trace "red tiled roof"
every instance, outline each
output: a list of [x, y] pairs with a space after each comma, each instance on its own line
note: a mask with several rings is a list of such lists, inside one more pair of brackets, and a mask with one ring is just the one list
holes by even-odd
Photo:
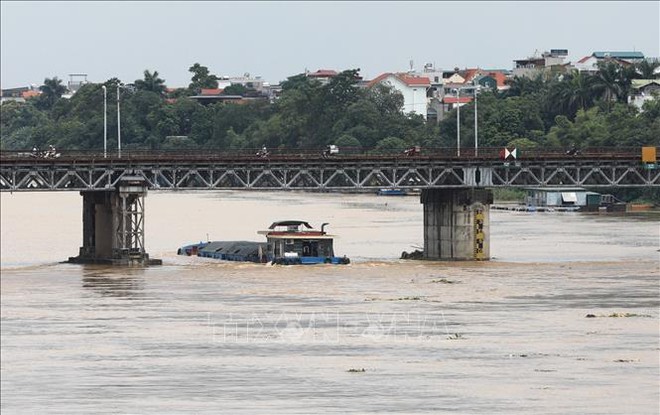
[[472, 101], [472, 97], [467, 96], [458, 98], [450, 96], [446, 96], [443, 98], [443, 102], [447, 104], [454, 104], [458, 102], [462, 103], [469, 103]]
[[27, 98], [39, 96], [40, 94], [39, 92], [32, 90], [28, 90], [21, 93], [22, 98]]
[[409, 76], [401, 75], [397, 77], [409, 86], [430, 86], [430, 81], [428, 77], [415, 77]]
[[371, 87], [385, 79], [389, 76], [394, 74], [388, 73], [384, 73], [380, 75], [372, 80], [368, 82], [367, 86], [370, 87]]
[[591, 55], [587, 56], [586, 56], [579, 60], [578, 59], [578, 63], [584, 63], [592, 57]]
[[471, 81], [475, 76], [479, 74], [480, 70], [478, 68], [476, 69], [466, 69], [465, 71], [459, 72], [459, 76], [460, 74], [465, 80], [467, 82]]
[[489, 76], [493, 77], [496, 81], [497, 87], [502, 87], [506, 85], [506, 76], [504, 73], [500, 72], [489, 72], [488, 75]]
[[397, 78], [404, 83], [409, 86], [430, 86], [430, 81], [428, 77], [415, 77], [404, 74], [384, 73], [370, 81], [366, 86], [370, 87], [382, 81], [388, 77], [393, 76]]
[[217, 88], [212, 88], [208, 89], [202, 88], [201, 91], [200, 95], [212, 96], [213, 95], [220, 95], [223, 91], [225, 89]]
[[307, 75], [309, 77], [332, 77], [337, 75], [338, 74], [335, 70], [320, 69], [315, 72]]

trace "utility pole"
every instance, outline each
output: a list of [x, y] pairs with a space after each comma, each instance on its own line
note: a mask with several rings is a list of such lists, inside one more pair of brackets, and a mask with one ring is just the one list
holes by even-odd
[[104, 158], [107, 158], [107, 88], [104, 84], [102, 87], [104, 95]]
[[460, 157], [460, 88], [456, 88], [457, 96], [457, 145], [457, 157]]
[[117, 117], [118, 139], [118, 157], [121, 158], [121, 140], [120, 119], [120, 85], [117, 85]]

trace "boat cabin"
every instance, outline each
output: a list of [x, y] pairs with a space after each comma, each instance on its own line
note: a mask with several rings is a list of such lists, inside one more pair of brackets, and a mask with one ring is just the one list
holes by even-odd
[[288, 260], [292, 262], [310, 263], [315, 262], [335, 262], [333, 246], [333, 240], [334, 236], [326, 233], [324, 229], [327, 223], [322, 224], [321, 230], [315, 230], [309, 223], [304, 221], [289, 220], [274, 222], [267, 230], [257, 232], [266, 236], [267, 252], [268, 257], [278, 262], [278, 259]]

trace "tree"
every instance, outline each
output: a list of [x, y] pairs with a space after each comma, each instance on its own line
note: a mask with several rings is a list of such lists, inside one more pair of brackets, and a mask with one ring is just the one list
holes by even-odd
[[579, 71], [575, 71], [566, 75], [562, 81], [554, 83], [550, 89], [549, 96], [550, 104], [552, 108], [556, 109], [558, 113], [562, 113], [573, 119], [578, 110], [584, 110], [593, 105], [594, 89], [594, 78], [591, 76]]
[[506, 81], [506, 84], [510, 86], [504, 97], [512, 97], [541, 92], [545, 91], [547, 85], [541, 73], [532, 78], [524, 76], [517, 76], [512, 79]]
[[400, 113], [403, 109], [404, 101], [403, 95], [393, 87], [379, 83], [370, 88], [367, 94], [367, 98], [375, 104], [379, 112], [383, 115], [391, 115]]
[[154, 71], [152, 74], [149, 70], [144, 70], [144, 79], [141, 80], [139, 79], [134, 82], [135, 86], [137, 90], [154, 92], [159, 95], [164, 95], [166, 90], [165, 81], [159, 77], [158, 71]]
[[43, 109], [50, 109], [54, 104], [66, 91], [66, 87], [62, 85], [62, 81], [56, 77], [52, 78], [45, 78], [43, 85], [39, 87], [42, 94], [40, 98], [40, 103]]
[[635, 70], [636, 68], [637, 73], [641, 79], [656, 79], [660, 78], [660, 72], [656, 73], [656, 69], [660, 66], [660, 61], [657, 59], [650, 60], [648, 59], [644, 59], [635, 65]]
[[623, 89], [621, 84], [620, 69], [620, 65], [611, 61], [609, 62], [603, 62], [598, 65], [599, 69], [598, 73], [595, 77], [594, 85], [594, 89], [600, 97], [608, 106], [611, 102], [616, 101], [622, 98]]
[[382, 152], [393, 153], [397, 153], [402, 151], [406, 148], [407, 144], [406, 142], [399, 138], [390, 136], [383, 139], [376, 145], [376, 149]]
[[196, 63], [188, 69], [193, 74], [189, 87], [190, 91], [195, 94], [199, 94], [202, 88], [206, 89], [208, 88], [213, 89], [218, 88], [218, 79], [216, 75], [210, 74], [209, 69], [205, 66], [200, 65], [199, 63]]

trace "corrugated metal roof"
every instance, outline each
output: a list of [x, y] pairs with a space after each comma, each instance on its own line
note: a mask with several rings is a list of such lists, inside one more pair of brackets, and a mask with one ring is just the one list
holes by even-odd
[[597, 58], [604, 58], [609, 57], [621, 59], [644, 59], [644, 55], [642, 52], [632, 51], [597, 51], [592, 54]]
[[646, 86], [653, 83], [660, 85], [660, 80], [652, 79], [633, 79], [631, 82], [633, 88], [638, 89]]

